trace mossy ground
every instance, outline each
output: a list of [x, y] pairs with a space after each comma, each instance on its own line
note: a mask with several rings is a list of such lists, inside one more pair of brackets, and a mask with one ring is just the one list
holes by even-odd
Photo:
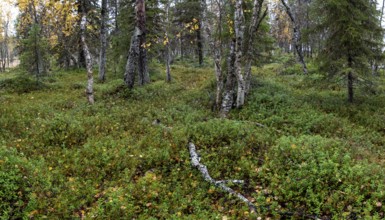
[[[21, 217], [57, 219], [79, 218], [114, 219], [210, 219], [227, 217], [235, 219], [265, 217], [305, 218], [305, 214], [314, 216], [339, 218], [371, 217], [375, 219], [384, 218], [385, 208], [385, 108], [384, 81], [378, 81], [377, 94], [368, 95], [365, 91], [358, 91], [356, 104], [347, 104], [345, 88], [337, 84], [329, 85], [317, 74], [307, 76], [280, 74], [281, 64], [272, 64], [254, 69], [255, 77], [252, 91], [244, 108], [232, 111], [228, 120], [219, 119], [212, 109], [215, 84], [211, 67], [200, 68], [184, 63], [172, 65], [173, 82], [169, 84], [163, 81], [163, 66], [154, 63], [151, 68], [152, 84], [129, 91], [125, 88], [120, 77], [111, 73], [106, 83], [95, 83], [96, 104], [90, 107], [86, 102], [85, 93], [86, 73], [80, 70], [54, 72], [39, 83], [16, 70], [0, 75], [0, 177], [0, 211], [4, 219]], [[232, 187], [245, 195], [259, 207], [258, 213], [252, 215], [244, 204], [209, 185], [190, 164], [187, 146], [188, 140], [195, 143], [204, 162], [215, 179], [246, 179], [246, 185]], [[152, 124], [159, 119], [160, 125]], [[266, 126], [261, 128], [256, 122]]]

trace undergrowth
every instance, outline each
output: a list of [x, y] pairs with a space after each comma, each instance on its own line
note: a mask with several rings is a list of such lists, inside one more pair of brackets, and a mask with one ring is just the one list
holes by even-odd
[[[92, 107], [87, 104], [84, 92], [86, 71], [56, 72], [38, 84], [30, 77], [14, 71], [0, 76], [0, 178], [0, 214], [3, 219], [36, 218], [61, 219], [85, 218], [108, 219], [199, 219], [229, 218], [233, 219], [266, 218], [305, 218], [311, 216], [328, 219], [384, 218], [385, 202], [385, 152], [385, 97], [381, 85], [375, 95], [359, 94], [356, 104], [348, 104], [345, 100], [345, 91], [338, 83], [332, 86], [311, 68], [312, 76], [300, 76], [300, 69], [289, 60], [282, 64], [272, 64], [253, 70], [256, 82], [245, 107], [240, 110], [233, 110], [228, 119], [219, 119], [211, 109], [213, 105], [214, 77], [210, 66], [201, 68], [191, 65], [176, 64], [172, 66], [173, 82], [169, 84], [164, 82], [163, 65], [153, 64], [150, 70], [152, 74], [152, 84], [127, 90], [119, 76], [112, 74], [107, 83], [95, 83], [96, 104]], [[187, 146], [188, 141], [194, 142], [202, 158], [201, 162], [207, 166], [213, 178], [220, 180], [229, 179], [242, 179], [247, 182], [242, 186], [232, 185], [234, 189], [247, 196], [258, 208], [258, 213], [250, 213], [247, 207], [236, 199], [204, 182], [199, 172], [191, 167]]]

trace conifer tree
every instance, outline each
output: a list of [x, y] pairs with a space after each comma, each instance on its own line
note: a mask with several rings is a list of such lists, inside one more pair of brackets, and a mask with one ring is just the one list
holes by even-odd
[[378, 20], [378, 12], [375, 5], [366, 0], [316, 0], [313, 8], [321, 18], [317, 29], [326, 34], [326, 38], [324, 48], [321, 52], [320, 57], [322, 62], [322, 66], [328, 71], [330, 75], [342, 74], [347, 77], [348, 101], [353, 103], [354, 97], [354, 84], [359, 77], [364, 77], [370, 74], [370, 68], [369, 61], [378, 58], [378, 51], [372, 48], [378, 48], [381, 44], [381, 38], [383, 31]]
[[49, 47], [47, 39], [41, 35], [41, 27], [37, 24], [33, 24], [30, 31], [28, 33], [27, 37], [21, 41], [21, 45], [23, 50], [21, 57], [21, 63], [22, 67], [28, 71], [36, 76], [38, 81], [39, 77], [46, 73], [49, 65]]
[[203, 45], [204, 45], [202, 33], [202, 12], [203, 11], [201, 1], [197, 0], [185, 0], [176, 4], [175, 8], [175, 12], [176, 20], [174, 21], [181, 23], [189, 29], [189, 33], [185, 33], [183, 37], [184, 41], [189, 44], [182, 46], [185, 47], [195, 41], [196, 43], [196, 52], [198, 56], [198, 61], [200, 66], [204, 65], [203, 64], [203, 56], [204, 58], [203, 49]]

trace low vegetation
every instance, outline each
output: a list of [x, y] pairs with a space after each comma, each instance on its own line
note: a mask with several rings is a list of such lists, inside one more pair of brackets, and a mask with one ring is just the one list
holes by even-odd
[[[284, 64], [270, 64], [253, 70], [254, 75], [253, 88], [243, 109], [231, 111], [228, 119], [219, 119], [212, 110], [215, 100], [215, 81], [211, 67], [198, 68], [187, 63], [179, 63], [172, 66], [173, 82], [169, 84], [163, 81], [164, 67], [158, 64], [151, 64], [152, 84], [127, 90], [120, 76], [109, 76], [108, 82], [95, 84], [95, 105], [89, 106], [85, 99], [85, 71], [58, 71], [42, 79], [40, 83], [17, 70], [0, 75], [0, 197], [0, 215], [2, 219], [36, 218], [61, 219], [83, 218], [110, 219], [232, 219], [266, 218], [377, 219], [385, 219], [385, 118], [384, 111], [385, 107], [384, 82], [379, 82], [374, 94], [367, 95], [367, 89], [357, 93], [357, 101], [353, 104], [347, 103], [345, 85], [327, 82], [309, 65], [310, 76], [300, 75], [302, 69]], [[244, 185], [229, 185], [249, 199], [258, 207], [256, 213], [251, 213], [247, 206], [235, 198], [205, 182], [199, 172], [191, 166], [187, 147], [189, 140], [195, 144], [201, 157], [201, 163], [205, 163], [214, 179], [235, 179], [246, 180]]]

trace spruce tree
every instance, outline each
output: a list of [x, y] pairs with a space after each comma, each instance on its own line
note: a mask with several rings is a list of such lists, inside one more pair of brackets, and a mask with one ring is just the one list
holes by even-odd
[[381, 37], [383, 32], [378, 19], [379, 14], [374, 4], [367, 0], [316, 0], [313, 8], [318, 16], [321, 18], [317, 29], [326, 35], [326, 39], [324, 43], [324, 48], [321, 52], [320, 57], [322, 62], [322, 66], [328, 71], [330, 75], [334, 76], [338, 74], [342, 74], [347, 77], [348, 101], [353, 103], [354, 97], [354, 85], [357, 81], [358, 77], [364, 77], [370, 75], [370, 61], [379, 57], [379, 52], [376, 48], [381, 47]]
[[21, 66], [26, 70], [31, 73], [35, 75], [37, 79], [46, 73], [49, 67], [50, 62], [49, 61], [49, 45], [47, 39], [42, 36], [40, 26], [37, 24], [33, 24], [26, 38], [21, 41], [22, 51], [20, 61], [21, 59]]
[[187, 42], [187, 45], [183, 45], [183, 47], [187, 47], [189, 43], [195, 41], [196, 45], [196, 53], [198, 56], [198, 61], [200, 66], [204, 65], [203, 64], [203, 43], [204, 45], [201, 27], [202, 25], [202, 6], [200, 0], [183, 0], [175, 5], [175, 18], [176, 16], [175, 22], [182, 24], [186, 27], [189, 31], [183, 34], [184, 42]]

